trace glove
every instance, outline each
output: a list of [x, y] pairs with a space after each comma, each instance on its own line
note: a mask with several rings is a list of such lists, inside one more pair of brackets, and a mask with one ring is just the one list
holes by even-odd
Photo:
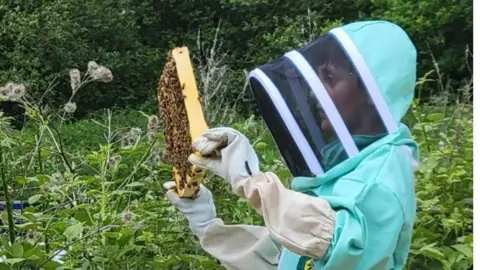
[[168, 190], [166, 194], [166, 198], [173, 205], [185, 216], [188, 221], [190, 229], [198, 238], [204, 235], [213, 221], [216, 217], [216, 211], [211, 192], [204, 186], [200, 184], [200, 189], [195, 199], [184, 198], [180, 198], [174, 189], [176, 184], [172, 181], [164, 183], [163, 187]]
[[[189, 162], [201, 168], [209, 170], [228, 181], [233, 188], [242, 180], [250, 176], [260, 172], [258, 158], [253, 148], [246, 137], [238, 131], [231, 128], [220, 127], [208, 130], [198, 138], [193, 141], [192, 147], [202, 155], [200, 156], [193, 154], [188, 158]], [[214, 155], [215, 151], [220, 149], [220, 156]]]

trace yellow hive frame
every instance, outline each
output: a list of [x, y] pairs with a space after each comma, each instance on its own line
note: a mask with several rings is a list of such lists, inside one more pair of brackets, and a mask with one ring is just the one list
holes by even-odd
[[[190, 57], [188, 47], [177, 47], [172, 50], [172, 56], [175, 62], [179, 82], [183, 89], [184, 101], [188, 117], [190, 134], [192, 140], [200, 136], [209, 128], [205, 119], [197, 87], [193, 68]], [[187, 176], [187, 184], [184, 190], [179, 190], [179, 182], [181, 181], [180, 176], [175, 168], [173, 168], [173, 173], [177, 187], [177, 192], [180, 197], [193, 198], [197, 193], [199, 188], [197, 184], [191, 185], [188, 184], [193, 182], [198, 184], [202, 183], [205, 175], [204, 171], [198, 172], [196, 166], [192, 165], [191, 169], [192, 177]]]

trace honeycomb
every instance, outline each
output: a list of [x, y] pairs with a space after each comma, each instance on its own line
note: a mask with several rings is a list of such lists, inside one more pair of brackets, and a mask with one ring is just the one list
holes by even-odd
[[[188, 156], [194, 152], [191, 146], [192, 140], [191, 127], [189, 121], [188, 113], [185, 101], [184, 85], [182, 85], [178, 76], [178, 72], [176, 63], [171, 50], [167, 55], [166, 63], [159, 80], [157, 92], [165, 140], [165, 153], [173, 168], [173, 174], [176, 184], [177, 193], [182, 197], [194, 198], [198, 193], [200, 184], [204, 176], [204, 171], [192, 165], [188, 162]], [[199, 122], [204, 120], [198, 117], [199, 112], [191, 108], [191, 114], [195, 114]], [[189, 70], [182, 72], [191, 72]]]

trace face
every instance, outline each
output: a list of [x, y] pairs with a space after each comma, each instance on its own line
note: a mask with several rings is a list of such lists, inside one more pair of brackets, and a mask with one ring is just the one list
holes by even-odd
[[[361, 85], [355, 74], [351, 72], [347, 69], [342, 67], [337, 67], [332, 64], [325, 64], [319, 67], [318, 71], [323, 84], [350, 132], [353, 133], [353, 130], [362, 122], [361, 116], [365, 111], [367, 109], [371, 107], [369, 98], [365, 91], [361, 87]], [[335, 133], [333, 126], [323, 110], [322, 109], [320, 114], [321, 120], [321, 127], [327, 139], [334, 137]]]

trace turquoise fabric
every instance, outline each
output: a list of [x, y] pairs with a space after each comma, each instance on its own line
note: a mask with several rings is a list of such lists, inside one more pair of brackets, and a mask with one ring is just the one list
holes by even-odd
[[[321, 151], [321, 155], [323, 158], [322, 162], [322, 167], [326, 171], [330, 170], [331, 168], [340, 163], [348, 158], [348, 156], [342, 143], [338, 140], [337, 140], [325, 146]], [[352, 137], [357, 147], [360, 151], [372, 143], [383, 137], [388, 134], [381, 134], [376, 136], [366, 135], [353, 135]]]
[[[311, 260], [317, 270], [322, 269], [402, 269], [406, 262], [409, 250], [416, 211], [413, 169], [409, 155], [402, 148], [406, 146], [410, 149], [415, 160], [419, 160], [418, 146], [413, 140], [409, 129], [400, 122], [408, 110], [413, 98], [416, 76], [416, 50], [405, 32], [394, 24], [383, 21], [369, 21], [349, 24], [342, 27], [352, 39], [365, 59], [379, 86], [382, 94], [399, 126], [399, 130], [378, 139], [361, 150], [359, 154], [335, 165], [323, 175], [315, 178], [301, 177], [293, 179], [292, 188], [297, 191], [326, 199], [336, 212], [336, 221], [334, 237], [328, 252], [322, 259]], [[309, 260], [284, 249], [282, 253], [279, 269], [308, 269], [305, 265]]]

